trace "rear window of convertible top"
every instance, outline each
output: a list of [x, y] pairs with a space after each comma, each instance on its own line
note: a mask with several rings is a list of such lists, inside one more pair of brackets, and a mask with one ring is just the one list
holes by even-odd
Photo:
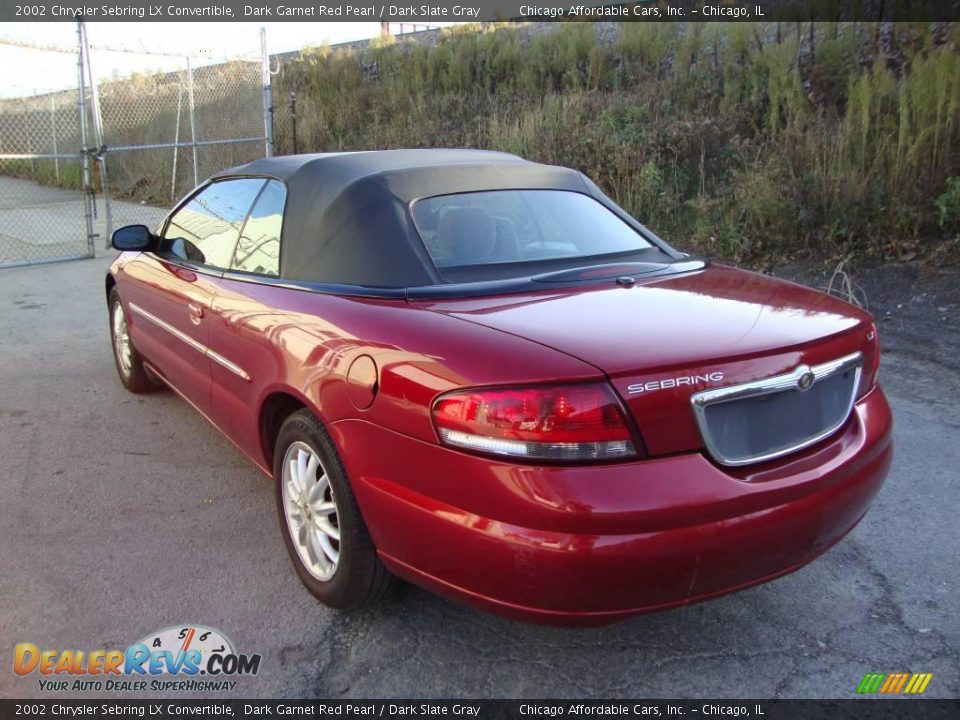
[[432, 261], [441, 272], [463, 268], [482, 268], [489, 271], [496, 265], [505, 265], [515, 269], [525, 263], [541, 265], [545, 262], [569, 260], [574, 264], [588, 264], [604, 256], [636, 252], [654, 247], [642, 235], [593, 198], [577, 192], [560, 190], [496, 190], [445, 195], [419, 199], [413, 205], [414, 220]]

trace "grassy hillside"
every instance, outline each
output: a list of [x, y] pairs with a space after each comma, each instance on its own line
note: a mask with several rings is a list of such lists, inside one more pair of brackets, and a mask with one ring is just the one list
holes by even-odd
[[810, 24], [796, 25], [628, 23], [618, 26], [567, 23], [549, 33], [514, 27], [482, 32], [468, 26], [447, 34], [436, 48], [381, 43], [355, 56], [317, 48], [283, 67], [274, 89], [278, 153], [292, 149], [286, 97], [297, 91], [299, 151], [434, 146], [462, 146], [506, 150], [535, 160], [572, 166], [586, 172], [627, 209], [680, 247], [738, 260], [777, 259], [800, 254], [828, 258], [872, 256], [905, 259], [919, 253], [947, 261], [957, 255], [960, 204], [960, 30], [952, 27]]

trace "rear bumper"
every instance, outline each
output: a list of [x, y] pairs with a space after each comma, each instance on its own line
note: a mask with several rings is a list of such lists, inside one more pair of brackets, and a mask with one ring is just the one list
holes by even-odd
[[735, 472], [717, 467], [699, 453], [615, 465], [571, 467], [524, 466], [468, 455], [394, 433], [361, 421], [342, 421], [332, 426], [370, 532], [387, 567], [403, 578], [474, 606], [529, 621], [559, 624], [603, 624], [641, 613], [683, 605], [728, 593], [792, 572], [831, 547], [857, 524], [882, 484], [892, 459], [890, 410], [882, 391], [877, 387], [857, 404], [851, 419], [837, 435], [791, 458]]

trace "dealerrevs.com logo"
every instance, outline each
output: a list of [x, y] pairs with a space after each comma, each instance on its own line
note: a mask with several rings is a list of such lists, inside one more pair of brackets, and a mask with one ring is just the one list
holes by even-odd
[[36, 676], [40, 690], [53, 692], [68, 691], [156, 691], [171, 690], [194, 691], [231, 691], [238, 684], [234, 677], [257, 675], [262, 655], [237, 653], [233, 644], [224, 634], [214, 629], [197, 625], [184, 625], [166, 628], [150, 635], [124, 649], [70, 650], [42, 649], [32, 642], [18, 643], [14, 649], [13, 669], [16, 675], [23, 677]]

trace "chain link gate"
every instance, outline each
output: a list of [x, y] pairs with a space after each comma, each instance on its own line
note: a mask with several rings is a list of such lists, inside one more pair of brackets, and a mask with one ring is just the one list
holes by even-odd
[[[78, 48], [70, 56], [65, 49], [23, 48], [24, 52], [56, 52], [77, 66], [78, 87], [40, 96], [0, 100], [0, 267], [94, 256], [97, 237], [107, 247], [113, 229], [128, 224], [157, 225], [173, 202], [215, 172], [272, 154], [272, 119], [270, 74], [265, 35], [261, 30], [259, 47], [244, 56], [213, 61], [138, 49], [102, 46], [88, 41], [85, 23], [78, 23]], [[124, 68], [134, 68], [124, 76], [98, 81], [96, 69], [112, 65], [118, 54], [122, 54]]]
[[79, 78], [75, 87], [26, 96], [0, 99], [0, 268], [94, 256], [94, 232], [90, 225], [94, 218], [89, 168], [90, 156], [83, 153], [84, 110], [81, 106], [80, 69], [78, 45], [74, 50], [19, 47], [16, 52], [24, 64], [41, 62]]

